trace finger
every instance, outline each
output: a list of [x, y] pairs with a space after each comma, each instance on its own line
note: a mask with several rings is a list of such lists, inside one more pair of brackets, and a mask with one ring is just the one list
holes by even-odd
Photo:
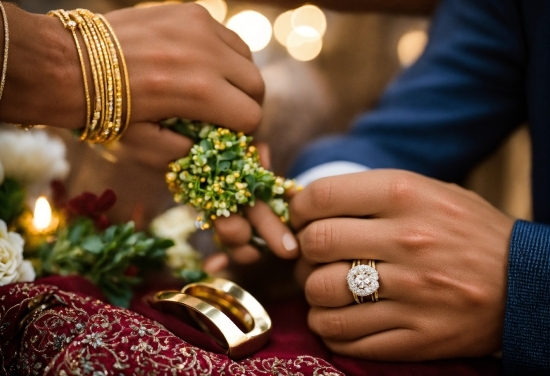
[[375, 218], [371, 219], [347, 218], [332, 218], [313, 221], [297, 234], [297, 236], [302, 254], [310, 263], [326, 263], [341, 260], [364, 259], [370, 259], [386, 261], [397, 261], [404, 257], [398, 236], [391, 220]]
[[269, 148], [268, 144], [263, 142], [257, 142], [253, 144], [256, 146], [260, 160], [260, 163], [262, 167], [266, 169], [270, 169], [271, 163]]
[[228, 266], [229, 262], [229, 256], [225, 253], [220, 252], [206, 258], [203, 263], [203, 269], [206, 273], [210, 274], [214, 274], [220, 272]]
[[349, 341], [358, 340], [363, 337], [383, 332], [397, 328], [407, 328], [412, 325], [408, 312], [404, 312], [403, 306], [399, 303], [392, 301], [384, 301], [384, 302], [357, 304], [345, 307], [337, 308], [328, 308], [314, 307], [310, 309], [308, 316], [308, 325], [312, 331], [326, 340], [341, 341]]
[[278, 256], [285, 259], [289, 259], [297, 257], [299, 252], [298, 244], [293, 234], [287, 226], [280, 219], [265, 202], [257, 200], [253, 207], [246, 207], [244, 213], [261, 238], [265, 240], [269, 248]]
[[250, 264], [256, 262], [260, 259], [261, 254], [257, 249], [250, 245], [245, 245], [243, 246], [235, 247], [231, 249], [229, 253], [231, 258], [238, 264]]
[[246, 245], [249, 242], [252, 235], [252, 229], [248, 221], [240, 215], [234, 214], [229, 217], [218, 217], [213, 223], [214, 228], [218, 237], [219, 241], [225, 245], [233, 247]]
[[379, 169], [324, 178], [315, 181], [309, 185], [292, 200], [290, 211], [293, 227], [297, 229], [314, 220], [338, 216], [350, 216], [354, 217], [379, 216], [393, 212], [398, 211], [402, 205], [409, 205], [411, 196], [418, 191], [417, 185], [418, 175], [404, 171]]
[[219, 24], [219, 28], [217, 28], [217, 33], [221, 40], [222, 40], [231, 48], [239, 54], [252, 62], [252, 55], [251, 51], [249, 47], [233, 30], [229, 29], [221, 24]]
[[216, 124], [237, 131], [241, 131], [245, 133], [252, 133], [260, 123], [262, 118], [262, 110], [258, 102], [227, 81], [223, 80], [220, 84], [216, 85], [216, 90], [208, 90], [204, 93], [196, 97], [190, 97], [183, 100], [180, 98], [175, 98], [173, 105], [179, 104], [179, 112], [177, 116], [185, 118], [195, 119]]
[[[326, 307], [342, 307], [355, 303], [353, 295], [348, 286], [347, 275], [351, 268], [351, 262], [344, 261], [323, 265], [316, 268], [309, 276], [306, 281], [304, 288], [305, 295], [308, 302], [311, 306]], [[379, 301], [388, 300], [408, 300], [406, 291], [410, 288], [411, 274], [403, 271], [401, 267], [396, 265], [383, 262], [377, 262], [376, 267], [379, 277], [379, 284], [378, 293]], [[365, 303], [371, 302], [371, 296], [364, 297]]]
[[265, 91], [265, 86], [264, 81], [257, 66], [252, 62], [239, 55], [232, 54], [223, 59], [226, 61], [219, 61], [224, 64], [219, 70], [224, 73], [225, 77], [229, 83], [242, 91], [260, 104], [263, 102]]
[[429, 351], [418, 351], [418, 349], [423, 347], [424, 345], [419, 332], [412, 329], [395, 328], [393, 329], [367, 336], [351, 341], [341, 341], [329, 339], [324, 340], [327, 347], [334, 352], [342, 355], [369, 360], [382, 361], [422, 361], [436, 358]]
[[190, 139], [175, 133], [154, 123], [135, 123], [131, 124], [121, 139], [121, 144], [132, 157], [137, 159], [146, 164], [158, 168], [162, 168], [166, 169], [170, 162], [188, 155], [193, 143]]

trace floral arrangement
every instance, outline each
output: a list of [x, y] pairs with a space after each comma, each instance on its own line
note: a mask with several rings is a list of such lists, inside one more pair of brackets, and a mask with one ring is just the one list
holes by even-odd
[[174, 194], [175, 201], [179, 203], [190, 203], [200, 214], [198, 220], [204, 230], [209, 228], [211, 221], [221, 216], [227, 217], [232, 213], [239, 213], [243, 205], [253, 206], [257, 198], [269, 204], [273, 210], [285, 224], [289, 221], [288, 205], [284, 198], [285, 191], [295, 188], [295, 181], [275, 176], [274, 173], [262, 167], [257, 149], [251, 144], [252, 137], [210, 124], [196, 121], [175, 118], [164, 122], [162, 125], [193, 139], [195, 143], [188, 156], [179, 159], [170, 164], [166, 179], [168, 187]]
[[[188, 238], [195, 229], [192, 214], [184, 207], [176, 208], [155, 220], [150, 232], [137, 232], [132, 222], [111, 225], [105, 213], [116, 203], [116, 195], [109, 189], [98, 196], [88, 192], [67, 200], [61, 180], [67, 176], [69, 165], [65, 158], [65, 146], [61, 141], [53, 138], [41, 130], [25, 131], [0, 129], [0, 285], [16, 282], [31, 281], [41, 276], [78, 274], [94, 282], [112, 303], [127, 308], [132, 296], [132, 288], [140, 283], [148, 271], [168, 266], [176, 276], [184, 278], [190, 282], [204, 277], [199, 254], [188, 244]], [[38, 229], [33, 227], [31, 209], [28, 201], [45, 192], [52, 197], [55, 216], [58, 222], [56, 228]], [[175, 220], [181, 226], [174, 229]], [[187, 218], [182, 216], [182, 212], [187, 213]], [[183, 223], [187, 228], [181, 229]]]
[[[78, 274], [94, 282], [112, 303], [124, 307], [129, 305], [133, 289], [151, 269], [168, 266], [174, 275], [190, 282], [199, 280], [206, 275], [201, 268], [201, 256], [188, 244], [189, 237], [196, 229], [194, 215], [189, 206], [177, 206], [153, 221], [149, 232], [136, 231], [133, 223], [110, 224], [105, 213], [116, 203], [115, 193], [107, 189], [100, 196], [87, 192], [71, 199], [65, 197], [63, 186], [60, 182], [68, 173], [69, 165], [65, 159], [65, 145], [40, 129], [29, 132], [0, 129], [0, 285], [14, 282], [31, 281], [37, 276]], [[288, 206], [284, 198], [285, 192], [295, 187], [294, 181], [278, 177], [261, 166], [258, 151], [251, 143], [252, 137], [202, 122], [172, 119], [161, 124], [196, 141], [189, 155], [170, 164], [166, 180], [176, 202], [188, 204], [199, 212], [198, 222], [203, 229], [209, 228], [213, 219], [240, 212], [244, 205], [253, 206], [257, 198], [267, 202], [284, 223], [288, 222]], [[29, 200], [45, 192], [52, 196], [57, 222], [53, 228], [32, 229]]]

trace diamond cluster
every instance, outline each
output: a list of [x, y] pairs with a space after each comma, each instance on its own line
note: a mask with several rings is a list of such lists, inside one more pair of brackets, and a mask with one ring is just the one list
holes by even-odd
[[378, 275], [377, 271], [373, 267], [366, 265], [357, 265], [349, 270], [347, 277], [348, 286], [351, 292], [361, 297], [367, 296], [372, 294], [379, 288]]

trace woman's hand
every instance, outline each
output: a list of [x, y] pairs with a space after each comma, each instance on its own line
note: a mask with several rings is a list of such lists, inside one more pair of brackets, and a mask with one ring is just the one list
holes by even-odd
[[[260, 247], [268, 249], [280, 257], [286, 259], [296, 258], [299, 254], [298, 244], [291, 230], [273, 211], [269, 205], [259, 199], [253, 207], [247, 206], [243, 207], [243, 215], [234, 214], [229, 217], [218, 217], [214, 222], [214, 227], [218, 241], [228, 250], [227, 254], [220, 253], [206, 260], [204, 267], [207, 272], [214, 273], [224, 268], [229, 261], [228, 256], [238, 263], [243, 264], [249, 264], [255, 262], [260, 258], [262, 250], [252, 242], [253, 233], [265, 242], [265, 246]], [[269, 170], [270, 160], [268, 144], [257, 143], [256, 146], [259, 154], [261, 166]], [[286, 192], [288, 200], [295, 194], [294, 190]]]
[[[311, 308], [308, 319], [310, 328], [321, 337], [331, 350], [345, 355], [368, 359], [394, 361], [414, 361], [455, 357], [483, 356], [499, 350], [501, 346], [507, 282], [507, 256], [510, 236], [514, 220], [500, 212], [474, 193], [452, 184], [448, 184], [405, 171], [389, 170], [374, 170], [366, 172], [327, 178], [315, 182], [296, 195], [291, 202], [291, 221], [297, 231], [303, 259], [299, 268]], [[374, 303], [367, 296], [365, 304], [356, 304], [347, 285], [346, 277], [353, 259], [375, 260], [379, 278], [379, 301]]]
[[258, 67], [253, 64], [250, 49], [235, 33], [214, 20], [202, 6], [190, 4], [172, 4], [146, 8], [129, 8], [112, 12], [105, 15], [118, 37], [128, 65], [132, 98], [132, 123], [121, 141], [124, 149], [142, 163], [165, 170], [169, 162], [187, 155], [192, 145], [189, 139], [165, 129], [161, 129], [156, 123], [161, 120], [173, 117], [179, 117], [215, 123], [236, 131], [253, 132], [261, 119], [261, 102], [263, 98], [264, 86]]
[[178, 117], [214, 123], [237, 131], [252, 132], [261, 121], [261, 104], [264, 93], [264, 84], [258, 68], [253, 64], [250, 49], [235, 33], [218, 22], [200, 5], [190, 3], [186, 4], [173, 4], [144, 8], [128, 8], [111, 12], [105, 15], [120, 42], [128, 66], [132, 96], [132, 123], [154, 122], [173, 117]]

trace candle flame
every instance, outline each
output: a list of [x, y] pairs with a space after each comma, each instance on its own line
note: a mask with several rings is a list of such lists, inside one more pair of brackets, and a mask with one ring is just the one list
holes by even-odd
[[37, 199], [35, 206], [33, 218], [33, 224], [36, 229], [40, 231], [46, 230], [50, 226], [52, 222], [52, 211], [49, 203], [47, 199], [43, 196], [42, 196]]

